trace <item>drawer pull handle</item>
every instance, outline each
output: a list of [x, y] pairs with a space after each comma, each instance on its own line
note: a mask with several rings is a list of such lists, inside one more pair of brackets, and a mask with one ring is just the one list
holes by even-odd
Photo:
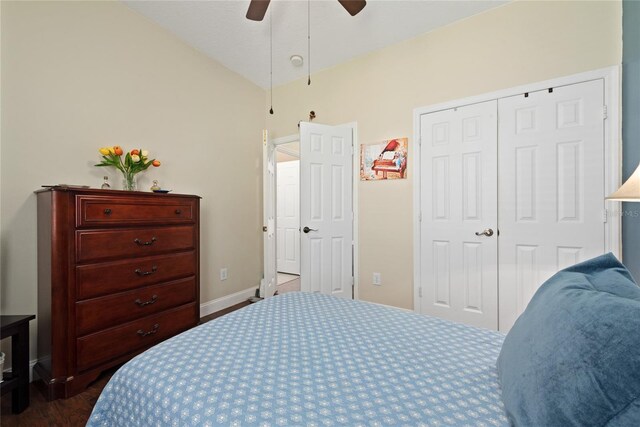
[[112, 212], [113, 211], [109, 208], [105, 208], [107, 209], [104, 209], [104, 214], [106, 215], [110, 215]]
[[179, 209], [176, 209], [175, 212], [176, 215], [179, 215], [183, 212]]
[[147, 276], [157, 272], [158, 268], [158, 267], [154, 265], [150, 271], [143, 271], [139, 268], [134, 271], [137, 275], [142, 276]]
[[142, 337], [144, 337], [155, 334], [158, 330], [159, 328], [159, 324], [154, 324], [153, 329], [149, 331], [145, 331], [141, 329], [137, 331], [137, 334]]
[[139, 299], [136, 299], [134, 302], [140, 307], [142, 307], [153, 304], [157, 301], [158, 297], [157, 295], [153, 295], [151, 299], [147, 301], [144, 302]]
[[135, 243], [140, 246], [151, 246], [155, 241], [156, 243], [157, 239], [156, 237], [152, 237], [150, 241], [148, 241], [144, 242], [139, 239], [138, 238], [134, 239], [134, 243]]

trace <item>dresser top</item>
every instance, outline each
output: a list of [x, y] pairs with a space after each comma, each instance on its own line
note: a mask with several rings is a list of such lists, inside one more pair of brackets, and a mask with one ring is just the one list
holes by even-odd
[[57, 186], [47, 186], [41, 189], [34, 191], [34, 193], [56, 192], [65, 192], [83, 194], [88, 194], [106, 196], [116, 196], [120, 197], [125, 196], [136, 196], [159, 197], [159, 198], [168, 197], [201, 198], [201, 196], [184, 194], [170, 193], [156, 193], [149, 191], [136, 191], [114, 190], [110, 190], [91, 188], [85, 188], [77, 186], [55, 185]]

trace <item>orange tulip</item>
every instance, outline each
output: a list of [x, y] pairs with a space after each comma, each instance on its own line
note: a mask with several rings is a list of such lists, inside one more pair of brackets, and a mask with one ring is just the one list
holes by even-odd
[[153, 160], [152, 165], [155, 167], [159, 167], [161, 164], [161, 162], [157, 160]]
[[114, 153], [119, 156], [123, 154], [123, 151], [121, 147], [119, 146], [114, 146], [113, 149], [114, 149]]
[[140, 153], [139, 149], [134, 149], [132, 150], [131, 150], [130, 154], [133, 155], [139, 155]]

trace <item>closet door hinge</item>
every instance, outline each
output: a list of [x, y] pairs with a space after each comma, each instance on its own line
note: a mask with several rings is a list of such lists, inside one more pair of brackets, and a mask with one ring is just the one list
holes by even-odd
[[418, 294], [419, 298], [422, 298], [423, 297], [422, 292], [422, 287], [419, 287], [418, 290]]
[[603, 120], [606, 120], [608, 117], [608, 109], [607, 105], [603, 105], [602, 110], [602, 116]]
[[608, 210], [606, 209], [604, 209], [603, 214], [603, 223], [607, 223], [608, 221]]
[[418, 222], [422, 222], [422, 213], [421, 210], [418, 214]]

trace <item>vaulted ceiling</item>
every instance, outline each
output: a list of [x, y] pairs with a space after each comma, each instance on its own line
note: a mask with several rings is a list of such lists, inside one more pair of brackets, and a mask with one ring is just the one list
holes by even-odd
[[[449, 0], [443, 1], [421, 0], [368, 0], [367, 5], [357, 16], [351, 17], [336, 0], [291, 1], [287, 0], [272, 0], [265, 19], [259, 23], [245, 18], [249, 0], [221, 1], [151, 1], [123, 1], [127, 5], [168, 30], [187, 43], [263, 88], [268, 88], [270, 83], [269, 32], [269, 15], [272, 14], [273, 48], [273, 85], [280, 85], [306, 76], [309, 59], [307, 45], [307, 8], [310, 7], [311, 37], [311, 73], [328, 68], [375, 50], [416, 36], [501, 5], [507, 1], [481, 0]], [[295, 53], [305, 58], [302, 67], [294, 67], [289, 59]]]

